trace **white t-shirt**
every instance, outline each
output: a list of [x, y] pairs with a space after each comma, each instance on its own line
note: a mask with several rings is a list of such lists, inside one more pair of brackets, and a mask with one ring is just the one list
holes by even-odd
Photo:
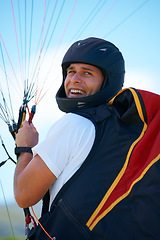
[[45, 163], [57, 178], [55, 182], [50, 188], [50, 205], [61, 188], [66, 182], [78, 169], [86, 158], [90, 151], [93, 145], [95, 137], [95, 128], [93, 124], [90, 120], [76, 114], [69, 113], [66, 114], [52, 126], [45, 140], [43, 141], [33, 148], [34, 152], [34, 155], [37, 154], [42, 158]]

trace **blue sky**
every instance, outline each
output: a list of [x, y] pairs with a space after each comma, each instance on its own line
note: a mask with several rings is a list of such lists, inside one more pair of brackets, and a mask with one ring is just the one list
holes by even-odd
[[[34, 119], [34, 123], [40, 134], [40, 140], [44, 138], [49, 128], [62, 114], [57, 108], [54, 96], [61, 82], [61, 70], [60, 65], [63, 55], [67, 49], [74, 41], [91, 36], [103, 38], [114, 43], [120, 50], [123, 54], [125, 61], [126, 68], [125, 87], [134, 87], [154, 92], [160, 95], [160, 32], [159, 28], [160, 18], [160, 0], [115, 0], [102, 1], [98, 0], [63, 0], [53, 1], [37, 0], [31, 1], [19, 0], [0, 0], [0, 31], [1, 37], [0, 41], [2, 51], [0, 51], [0, 87], [10, 108], [6, 79], [6, 73], [10, 90], [13, 110], [16, 120], [18, 116], [18, 110], [23, 100], [23, 88], [24, 80], [28, 79], [29, 84], [33, 81], [39, 89], [43, 88], [42, 93], [39, 90], [39, 95], [44, 97], [37, 106], [37, 112]], [[14, 201], [13, 190], [13, 176], [15, 167], [13, 163], [8, 161], [5, 165], [0, 168], [0, 179], [2, 183], [7, 202]], [[0, 133], [10, 154], [14, 159], [14, 143], [6, 125], [0, 118]], [[5, 160], [7, 156], [0, 144], [0, 161]], [[4, 203], [1, 187], [0, 189], [0, 203]], [[0, 103], [2, 103], [2, 97], [0, 97]], [[30, 106], [34, 103], [34, 98]]]

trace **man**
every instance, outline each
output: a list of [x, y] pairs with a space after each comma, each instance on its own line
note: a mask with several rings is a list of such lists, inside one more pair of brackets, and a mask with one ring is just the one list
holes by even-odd
[[[57, 240], [68, 239], [158, 239], [160, 231], [157, 223], [160, 219], [160, 202], [159, 151], [158, 145], [159, 137], [158, 121], [160, 117], [159, 96], [151, 93], [129, 89], [121, 91], [124, 80], [124, 59], [118, 48], [113, 44], [102, 39], [94, 38], [89, 38], [73, 44], [64, 56], [62, 64], [63, 74], [63, 82], [57, 93], [56, 98], [59, 108], [67, 114], [54, 124], [45, 140], [38, 145], [38, 134], [34, 126], [24, 122], [16, 137], [17, 151], [21, 152], [15, 172], [14, 185], [15, 197], [19, 206], [25, 208], [33, 205], [43, 198], [48, 189], [50, 190], [50, 199], [49, 214], [45, 214], [41, 220], [42, 224], [51, 237], [55, 236]], [[38, 226], [30, 239], [47, 239], [46, 234]], [[34, 146], [34, 157], [31, 150]]]

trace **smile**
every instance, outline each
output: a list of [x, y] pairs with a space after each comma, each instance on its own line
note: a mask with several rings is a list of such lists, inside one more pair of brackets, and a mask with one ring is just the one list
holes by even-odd
[[71, 94], [83, 94], [83, 91], [82, 90], [72, 89], [70, 91]]

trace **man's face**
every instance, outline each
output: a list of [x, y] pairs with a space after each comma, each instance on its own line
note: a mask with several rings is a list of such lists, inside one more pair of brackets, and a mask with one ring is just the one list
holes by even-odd
[[94, 94], [100, 90], [104, 79], [104, 77], [101, 71], [96, 67], [91, 65], [80, 63], [73, 63], [75, 64], [71, 64], [67, 70], [67, 75], [64, 84], [65, 92], [67, 97], [70, 98], [77, 98], [86, 97]]

